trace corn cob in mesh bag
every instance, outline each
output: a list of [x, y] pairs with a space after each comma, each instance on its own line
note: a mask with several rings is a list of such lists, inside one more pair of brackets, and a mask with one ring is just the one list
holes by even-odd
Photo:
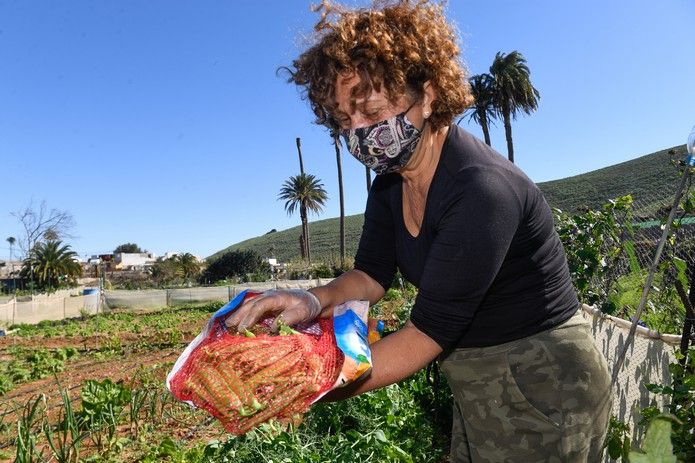
[[367, 322], [368, 302], [352, 301], [337, 307], [332, 318], [322, 318], [313, 323], [281, 328], [280, 336], [269, 333], [270, 319], [265, 320], [245, 335], [230, 332], [225, 325], [225, 318], [246, 300], [260, 295], [246, 290], [215, 313], [202, 331], [181, 354], [167, 378], [167, 387], [178, 400], [184, 401], [195, 407], [204, 409], [219, 420], [228, 432], [239, 435], [270, 419], [298, 424], [310, 405], [332, 389], [356, 380], [371, 369], [371, 356], [367, 338], [374, 338], [375, 332], [368, 333]]

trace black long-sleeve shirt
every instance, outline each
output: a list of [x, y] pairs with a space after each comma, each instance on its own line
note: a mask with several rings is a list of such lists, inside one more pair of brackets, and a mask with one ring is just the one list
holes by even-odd
[[516, 166], [458, 126], [451, 125], [428, 194], [421, 228], [417, 238], [410, 234], [403, 221], [402, 178], [397, 174], [377, 176], [369, 193], [362, 235], [355, 260], [355, 268], [366, 273], [386, 289], [390, 287], [397, 269], [419, 289], [411, 314], [412, 323], [444, 348], [490, 346], [526, 337], [556, 326], [570, 317], [580, 305], [571, 282], [563, 247], [554, 228], [551, 211], [537, 186]]

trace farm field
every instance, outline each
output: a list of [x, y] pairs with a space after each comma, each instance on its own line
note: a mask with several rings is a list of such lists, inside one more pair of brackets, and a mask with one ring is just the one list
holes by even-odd
[[[451, 403], [444, 379], [437, 378], [437, 388], [432, 388], [423, 372], [402, 383], [340, 403], [315, 405], [297, 429], [284, 429], [273, 423], [266, 424], [240, 438], [229, 435], [204, 412], [175, 401], [164, 385], [166, 375], [183, 349], [197, 334], [210, 316], [222, 303], [163, 309], [137, 313], [117, 311], [88, 318], [13, 327], [13, 334], [0, 339], [0, 461], [116, 462], [145, 461], [196, 462], [200, 461], [269, 462], [353, 462], [443, 462], [447, 453]], [[389, 318], [387, 325], [393, 327], [404, 317], [385, 313], [397, 305], [391, 300], [375, 311]]]

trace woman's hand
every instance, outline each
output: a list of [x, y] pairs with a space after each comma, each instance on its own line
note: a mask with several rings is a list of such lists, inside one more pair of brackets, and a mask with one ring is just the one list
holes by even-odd
[[322, 310], [321, 302], [314, 294], [306, 290], [297, 289], [269, 290], [246, 302], [232, 313], [226, 321], [227, 327], [236, 328], [239, 333], [244, 332], [247, 328], [252, 326], [262, 319], [272, 315], [276, 317], [272, 328], [277, 329], [278, 320], [281, 319], [285, 324], [290, 325], [312, 320], [318, 317]]

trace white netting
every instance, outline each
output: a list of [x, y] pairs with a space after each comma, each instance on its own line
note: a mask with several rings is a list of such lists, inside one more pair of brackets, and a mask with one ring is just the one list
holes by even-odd
[[[637, 426], [641, 418], [640, 411], [646, 407], [656, 405], [665, 410], [668, 405], [663, 396], [650, 393], [644, 386], [648, 383], [670, 385], [669, 363], [675, 362], [675, 352], [680, 342], [681, 336], [662, 334], [639, 326], [613, 390], [613, 415], [630, 426], [633, 442], [640, 442], [644, 431]], [[591, 323], [595, 343], [607, 359], [611, 371], [620, 352], [625, 344], [630, 328], [630, 322], [603, 314], [598, 309], [584, 305], [584, 315]]]
[[327, 283], [330, 279], [312, 279], [310, 280], [292, 280], [249, 283], [234, 286], [181, 288], [157, 290], [123, 290], [105, 291], [105, 298], [108, 308], [121, 308], [142, 309], [202, 303], [216, 301], [228, 301], [232, 299], [242, 291], [246, 289], [253, 291], [263, 291], [273, 289], [306, 289]]
[[82, 296], [59, 296], [55, 297], [43, 296], [26, 301], [16, 300], [0, 305], [0, 324], [7, 326], [20, 323], [35, 324], [45, 320], [59, 320], [77, 317], [87, 314], [96, 314], [99, 309], [99, 292]]

